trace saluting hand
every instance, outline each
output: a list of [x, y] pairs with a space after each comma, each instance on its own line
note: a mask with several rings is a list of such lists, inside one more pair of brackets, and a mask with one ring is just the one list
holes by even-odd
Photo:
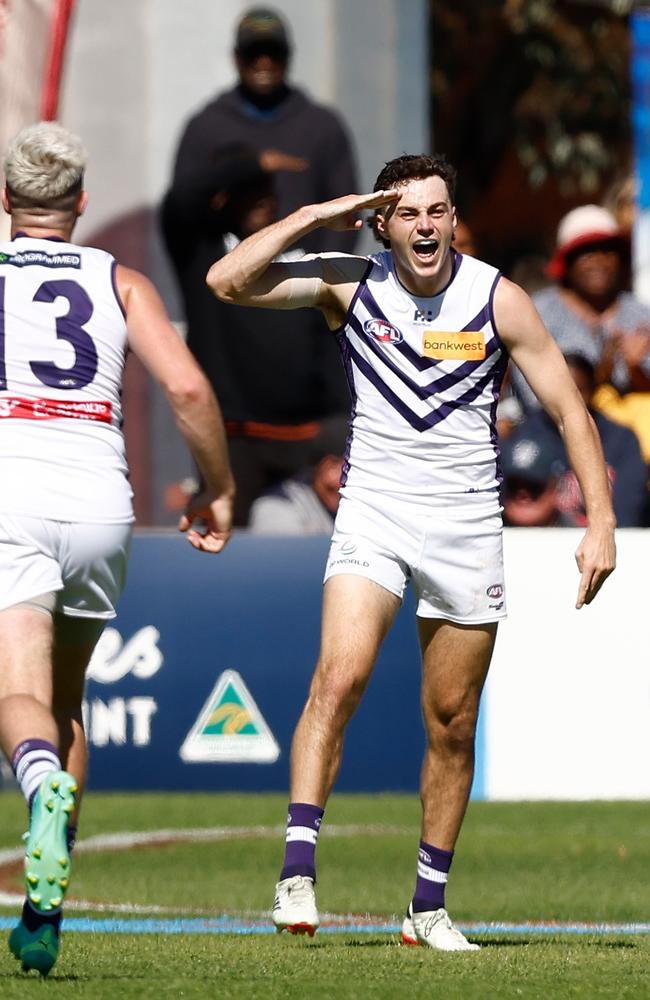
[[314, 206], [319, 223], [325, 227], [340, 231], [360, 229], [363, 227], [363, 220], [358, 218], [358, 213], [362, 210], [372, 209], [397, 202], [402, 194], [396, 189], [375, 192], [363, 195], [354, 194], [340, 197]]

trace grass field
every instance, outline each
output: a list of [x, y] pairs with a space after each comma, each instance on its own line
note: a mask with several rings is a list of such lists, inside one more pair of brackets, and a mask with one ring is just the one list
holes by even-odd
[[[337, 934], [331, 919], [312, 941], [265, 933], [119, 933], [67, 931], [60, 959], [47, 981], [24, 976], [5, 948], [0, 949], [0, 998], [80, 996], [87, 998], [203, 997], [250, 998], [372, 997], [533, 998], [650, 997], [650, 934], [540, 933], [535, 929], [486, 927], [469, 935], [485, 946], [476, 954], [447, 955], [399, 946], [397, 934], [363, 927], [363, 914], [372, 916], [371, 924], [397, 926], [413, 888], [419, 809], [416, 798], [397, 796], [336, 796], [330, 804], [318, 849], [319, 876], [318, 897], [321, 914], [354, 914], [356, 929]], [[243, 927], [268, 928], [267, 918], [282, 852], [281, 826], [286, 808], [284, 797], [218, 795], [126, 796], [90, 795], [87, 800], [80, 839], [111, 833], [217, 827], [213, 840], [180, 842], [170, 833], [163, 843], [77, 853], [70, 899], [87, 908], [67, 910], [72, 925], [116, 916], [141, 932], [150, 918], [166, 922], [211, 917], [227, 914]], [[479, 803], [470, 806], [448, 890], [448, 908], [460, 925], [550, 923], [642, 923], [650, 920], [650, 803], [513, 804]], [[0, 849], [13, 848], [24, 823], [24, 804], [14, 792], [1, 794]], [[14, 865], [1, 887], [20, 892], [20, 877]], [[5, 921], [18, 911], [7, 904], [0, 912]]]

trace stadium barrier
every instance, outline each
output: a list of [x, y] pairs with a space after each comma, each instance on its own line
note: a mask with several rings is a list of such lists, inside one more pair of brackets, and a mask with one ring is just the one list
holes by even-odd
[[[290, 737], [305, 699], [318, 648], [321, 580], [328, 544], [327, 538], [260, 538], [237, 532], [224, 553], [214, 558], [195, 553], [181, 536], [151, 533], [135, 535], [127, 587], [114, 626], [107, 629], [91, 665], [84, 708], [91, 754], [90, 788], [105, 790], [287, 790]], [[496, 799], [650, 798], [648, 700], [650, 648], [642, 625], [647, 606], [646, 572], [650, 561], [650, 531], [619, 532], [620, 568], [591, 607], [575, 612], [578, 575], [572, 558], [582, 533], [571, 529], [506, 531], [506, 577], [509, 618], [501, 627], [491, 673], [484, 695], [473, 797]], [[350, 724], [338, 791], [416, 791], [425, 737], [418, 703], [420, 672], [413, 599], [409, 596], [384, 646], [364, 701]]]

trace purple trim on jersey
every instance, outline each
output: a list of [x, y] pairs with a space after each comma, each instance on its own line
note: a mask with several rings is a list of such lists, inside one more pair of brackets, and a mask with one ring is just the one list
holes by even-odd
[[432, 427], [441, 422], [452, 412], [473, 401], [481, 394], [491, 381], [494, 383], [501, 373], [500, 357], [486, 374], [457, 399], [450, 401], [444, 403], [427, 418], [428, 426]]
[[483, 307], [476, 317], [463, 327], [463, 331], [473, 331], [482, 330], [491, 320], [491, 312], [488, 304]]
[[494, 297], [498, 283], [502, 276], [502, 272], [498, 272], [495, 278], [490, 292], [488, 305], [490, 317], [490, 321], [493, 329], [494, 335], [499, 343], [504, 353], [506, 358], [509, 358], [509, 351], [503, 342], [499, 332], [494, 313]]
[[444, 420], [450, 413], [475, 400], [494, 379], [499, 367], [500, 357], [491, 367], [488, 372], [464, 393], [456, 399], [442, 403], [438, 408], [433, 410], [425, 417], [420, 417], [398, 396], [390, 389], [368, 362], [350, 345], [350, 354], [355, 364], [377, 390], [414, 429], [422, 432], [433, 427]]
[[502, 467], [498, 433], [496, 427], [496, 421], [498, 402], [498, 398], [495, 397], [494, 401], [490, 409], [490, 439], [495, 451], [495, 475], [498, 485], [500, 491], [504, 481], [504, 477]]
[[118, 290], [116, 270], [117, 266], [117, 261], [113, 259], [111, 265], [111, 282], [115, 298], [119, 308], [125, 320], [126, 320], [127, 316], [126, 310]]
[[47, 236], [31, 237], [24, 232], [20, 231], [15, 233], [11, 240], [22, 238], [31, 239], [45, 240], [53, 242], [67, 243], [68, 242], [61, 237], [55, 236]]
[[452, 257], [452, 268], [450, 278], [446, 285], [432, 296], [428, 297], [424, 296], [417, 296], [402, 283], [397, 272], [394, 262], [394, 256], [391, 250], [391, 269], [394, 276], [399, 285], [406, 293], [410, 298], [435, 298], [443, 294], [447, 291], [457, 275], [463, 259], [463, 255], [459, 253], [452, 247], [449, 247]]
[[350, 391], [352, 404], [348, 435], [346, 441], [340, 481], [340, 487], [345, 486], [350, 468], [349, 460], [353, 436], [353, 423], [356, 416], [356, 408], [357, 398], [351, 354], [351, 348], [345, 333], [345, 327], [341, 326], [335, 333], [337, 342], [342, 358], [347, 381]]
[[443, 291], [446, 290], [457, 275], [464, 258], [464, 255], [459, 252], [451, 245], [450, 249], [453, 255], [452, 274], [450, 281]]
[[370, 334], [366, 334], [358, 318], [354, 315], [350, 320], [350, 325], [376, 356], [380, 358], [393, 373], [398, 378], [421, 400], [425, 401], [431, 396], [455, 385], [471, 374], [481, 365], [497, 350], [498, 346], [492, 338], [486, 348], [486, 357], [479, 362], [475, 361], [464, 362], [451, 372], [441, 376], [423, 387], [411, 380], [407, 374], [400, 370], [390, 358], [390, 351], [394, 350], [393, 346], [383, 351]]
[[490, 408], [490, 439], [495, 451], [495, 466], [496, 478], [500, 489], [503, 483], [504, 477], [500, 457], [499, 437], [497, 427], [497, 410], [500, 397], [501, 389], [507, 368], [507, 352], [503, 349], [506, 355], [506, 357], [502, 354], [504, 363], [500, 373], [495, 380], [493, 388], [494, 398]]
[[359, 369], [375, 387], [386, 400], [415, 430], [422, 431], [427, 429], [426, 423], [409, 408], [402, 401], [383, 381], [377, 374], [370, 364], [350, 346], [349, 348], [351, 357]]
[[[404, 341], [400, 343], [392, 346], [391, 350], [396, 350], [415, 366], [420, 371], [425, 371], [440, 364], [438, 360], [423, 357]], [[360, 296], [361, 301], [374, 318], [390, 323], [377, 303], [372, 294], [369, 288], [365, 286]]]
[[340, 326], [331, 331], [336, 336], [340, 335], [345, 329], [358, 299], [366, 286], [365, 284], [374, 266], [374, 261], [369, 259], [366, 269], [354, 293], [343, 321]]

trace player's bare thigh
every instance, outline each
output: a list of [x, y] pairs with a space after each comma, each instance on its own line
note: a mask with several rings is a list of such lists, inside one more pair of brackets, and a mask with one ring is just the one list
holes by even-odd
[[481, 692], [486, 678], [492, 655], [498, 626], [497, 622], [474, 625], [462, 625], [444, 620], [418, 617], [418, 626], [423, 662], [423, 707], [425, 719], [436, 718], [444, 722], [454, 717], [465, 716], [468, 723], [476, 717]]
[[50, 706], [52, 696], [52, 660], [53, 624], [51, 615], [40, 610], [22, 605], [0, 610], [0, 699], [19, 694], [31, 695], [44, 705]]
[[338, 676], [343, 683], [365, 683], [370, 675], [378, 652], [400, 606], [400, 599], [378, 584], [364, 577], [353, 575], [340, 574], [329, 578], [324, 585], [320, 656], [316, 670], [315, 681], [327, 679], [330, 683]]

